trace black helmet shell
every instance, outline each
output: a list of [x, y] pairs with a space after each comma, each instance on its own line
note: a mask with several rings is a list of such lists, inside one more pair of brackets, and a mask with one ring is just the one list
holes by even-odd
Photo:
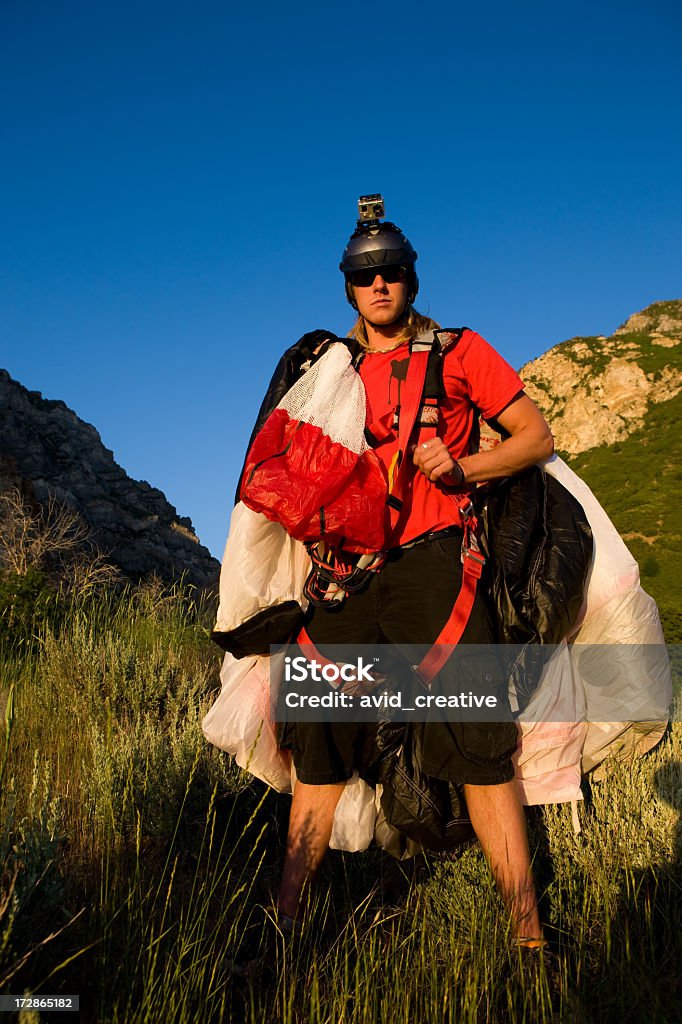
[[372, 226], [363, 225], [356, 229], [346, 246], [339, 266], [344, 275], [363, 268], [393, 265], [413, 266], [418, 256], [409, 241], [396, 225], [388, 222]]

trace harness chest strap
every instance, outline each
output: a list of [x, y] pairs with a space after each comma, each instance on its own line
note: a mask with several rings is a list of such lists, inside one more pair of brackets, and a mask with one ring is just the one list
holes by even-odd
[[458, 344], [466, 328], [433, 330], [414, 340], [410, 347], [410, 358], [398, 415], [398, 436], [399, 466], [388, 500], [391, 528], [395, 528], [403, 504], [410, 461], [410, 440], [418, 423], [420, 430], [419, 436], [429, 438], [437, 436], [438, 416], [438, 406], [443, 394], [441, 361], [444, 353]]
[[421, 407], [430, 349], [430, 348], [416, 348], [411, 352], [401, 405], [399, 422], [398, 447], [400, 454], [400, 463], [393, 487], [387, 499], [389, 510], [391, 528], [395, 527], [402, 509], [407, 480], [409, 461], [409, 444]]
[[[463, 566], [462, 585], [448, 620], [428, 653], [414, 670], [421, 682], [427, 687], [445, 664], [459, 641], [467, 624], [475, 599], [477, 584], [480, 578], [485, 561], [476, 538], [477, 521], [470, 498], [466, 497], [457, 502], [464, 530], [462, 545], [462, 562]], [[392, 492], [387, 499], [391, 517], [391, 527], [395, 526], [401, 511], [407, 478], [407, 468], [410, 464], [409, 443], [422, 407], [425, 382], [432, 344], [418, 341], [413, 345], [406, 379], [404, 397], [400, 411], [398, 445], [401, 456], [399, 469]]]

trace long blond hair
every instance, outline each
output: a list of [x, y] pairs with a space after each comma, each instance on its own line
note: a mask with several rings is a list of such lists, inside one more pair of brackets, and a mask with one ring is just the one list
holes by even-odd
[[[401, 314], [402, 328], [400, 333], [395, 340], [396, 347], [399, 343], [411, 341], [430, 330], [440, 329], [440, 325], [432, 319], [419, 313], [409, 304], [405, 311]], [[356, 340], [363, 349], [369, 350], [369, 344], [365, 319], [359, 314], [357, 319], [347, 336]]]

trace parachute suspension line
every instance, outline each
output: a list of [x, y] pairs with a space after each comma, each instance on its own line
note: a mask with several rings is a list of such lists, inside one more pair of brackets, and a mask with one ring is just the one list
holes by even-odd
[[305, 585], [304, 592], [309, 601], [316, 606], [329, 608], [332, 601], [338, 603], [339, 608], [347, 594], [359, 593], [368, 586], [373, 574], [379, 571], [385, 562], [385, 552], [380, 552], [358, 555], [339, 549], [327, 548], [324, 541], [305, 544], [312, 562], [312, 568]]

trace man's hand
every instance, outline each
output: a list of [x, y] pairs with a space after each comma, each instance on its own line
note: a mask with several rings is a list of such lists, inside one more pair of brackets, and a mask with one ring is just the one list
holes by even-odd
[[420, 443], [414, 448], [413, 461], [415, 465], [431, 482], [435, 482], [443, 476], [452, 472], [455, 468], [455, 463], [443, 441], [439, 436]]

